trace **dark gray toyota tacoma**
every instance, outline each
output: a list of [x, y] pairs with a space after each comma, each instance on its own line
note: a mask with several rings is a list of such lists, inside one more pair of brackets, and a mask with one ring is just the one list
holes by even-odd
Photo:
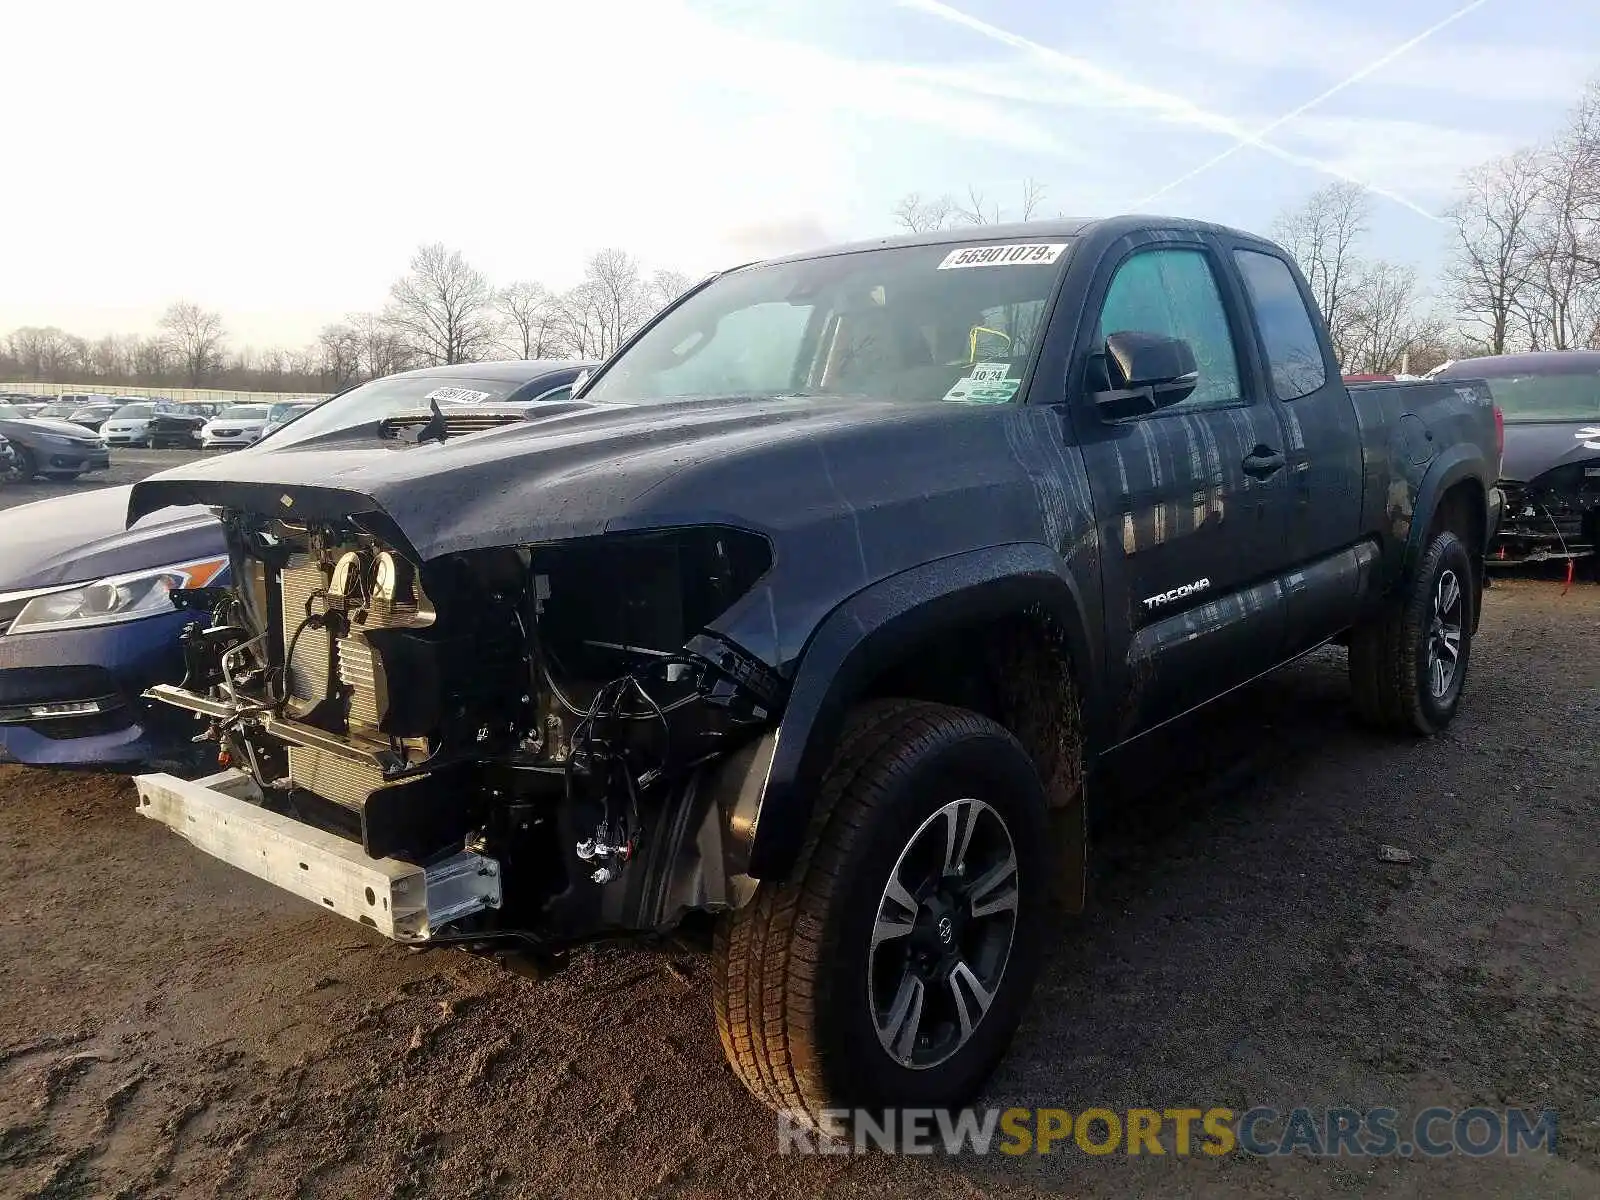
[[133, 489], [129, 520], [169, 505], [207, 504], [223, 518], [235, 587], [175, 595], [197, 615], [183, 637], [189, 678], [151, 694], [192, 712], [227, 769], [203, 781], [142, 776], [140, 809], [213, 855], [392, 938], [549, 962], [585, 940], [710, 930], [716, 1018], [728, 1059], [759, 1099], [789, 1110], [963, 1103], [985, 1080], [1020, 1020], [1062, 896], [1082, 900], [1084, 787], [1103, 755], [1325, 642], [1347, 643], [1355, 711], [1400, 734], [1433, 734], [1458, 711], [1479, 613], [1485, 547], [1498, 521], [1496, 420], [1488, 387], [1471, 379], [1347, 389], [1299, 272], [1272, 243], [1211, 224], [1132, 217], [956, 231], [855, 245], [732, 269], [707, 280], [658, 317], [564, 400], [511, 410], [465, 373], [430, 391], [400, 376], [348, 392], [255, 449], [161, 473]]

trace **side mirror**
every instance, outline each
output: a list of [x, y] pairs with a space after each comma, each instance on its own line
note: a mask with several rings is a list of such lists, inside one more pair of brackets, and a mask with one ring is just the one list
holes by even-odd
[[1116, 420], [1145, 415], [1184, 400], [1193, 393], [1198, 383], [1198, 369], [1192, 348], [1185, 340], [1141, 331], [1119, 331], [1108, 335], [1102, 356], [1103, 370], [1092, 372], [1090, 378], [1097, 384], [1103, 381], [1107, 387], [1093, 392], [1093, 399], [1103, 419]]

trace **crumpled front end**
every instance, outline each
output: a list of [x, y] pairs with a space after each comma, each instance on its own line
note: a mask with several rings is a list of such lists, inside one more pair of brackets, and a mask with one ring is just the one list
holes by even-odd
[[[716, 843], [729, 821], [706, 780], [722, 763], [772, 725], [782, 704], [782, 683], [768, 667], [704, 630], [766, 572], [772, 556], [765, 538], [734, 528], [703, 526], [469, 551], [422, 562], [355, 498], [310, 517], [225, 512], [237, 584], [232, 590], [179, 594], [195, 616], [182, 633], [186, 679], [146, 694], [197, 716], [199, 741], [214, 743], [220, 764], [236, 773], [226, 789], [178, 788], [167, 775], [140, 779], [141, 808], [218, 857], [402, 940], [521, 941], [553, 947], [608, 934], [662, 929], [691, 907], [720, 908], [736, 901], [738, 863]], [[370, 882], [374, 870], [410, 880], [407, 923], [389, 913], [397, 896]], [[688, 846], [696, 878], [682, 881]]]
[[1593, 459], [1563, 463], [1526, 482], [1502, 480], [1498, 485], [1506, 497], [1505, 514], [1489, 558], [1491, 565], [1513, 565], [1554, 560], [1570, 560], [1593, 555], [1600, 544], [1600, 455]]

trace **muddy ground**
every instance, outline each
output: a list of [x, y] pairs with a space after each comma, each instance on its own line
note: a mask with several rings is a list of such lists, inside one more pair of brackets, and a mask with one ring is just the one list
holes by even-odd
[[[1325, 1195], [1600, 1195], [1600, 770], [1600, 585], [1510, 581], [1490, 591], [1465, 711], [1447, 735], [1427, 742], [1387, 741], [1350, 724], [1341, 653], [1330, 650], [1233, 698], [1107, 773], [1090, 910], [1060, 925], [1057, 951], [1014, 1048], [985, 1096], [994, 1105], [1110, 1106], [1527, 1105], [1561, 1114], [1558, 1155], [1472, 1161], [1089, 1158], [1071, 1148], [1040, 1159], [780, 1158], [773, 1118], [746, 1099], [723, 1062], [712, 1025], [706, 964], [689, 953], [592, 951], [559, 976], [533, 983], [454, 952], [404, 950], [201, 857], [177, 836], [135, 815], [130, 785], [113, 777], [0, 767], [0, 1196], [726, 1196]], [[1411, 866], [1377, 862], [1380, 842], [1416, 852]]]

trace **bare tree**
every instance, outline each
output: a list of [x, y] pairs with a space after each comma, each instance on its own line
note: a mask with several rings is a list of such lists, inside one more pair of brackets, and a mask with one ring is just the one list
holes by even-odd
[[320, 351], [318, 373], [325, 387], [331, 391], [338, 391], [355, 381], [360, 370], [360, 345], [358, 333], [346, 323], [336, 323], [325, 326], [318, 335], [317, 343]]
[[392, 285], [384, 320], [417, 359], [430, 364], [450, 364], [477, 360], [494, 345], [498, 332], [493, 306], [494, 292], [486, 276], [465, 262], [459, 251], [448, 250], [441, 242], [420, 246], [411, 260], [410, 272]]
[[1443, 338], [1444, 322], [1420, 313], [1420, 296], [1414, 267], [1381, 261], [1366, 266], [1346, 293], [1348, 356], [1341, 362], [1346, 371], [1389, 374], [1416, 370], [1411, 361], [1414, 352]]
[[1477, 339], [1488, 354], [1505, 354], [1533, 280], [1544, 172], [1538, 154], [1524, 150], [1471, 170], [1465, 178], [1465, 193], [1451, 211], [1458, 244], [1446, 274], [1460, 314], [1470, 326], [1482, 331]]
[[1037, 214], [1038, 209], [1043, 202], [1047, 189], [1043, 183], [1029, 176], [1024, 180], [1022, 186], [1022, 198], [1020, 212], [1020, 219], [1024, 221], [1032, 220]]
[[1273, 234], [1299, 264], [1324, 315], [1340, 362], [1345, 364], [1352, 342], [1350, 291], [1361, 269], [1355, 244], [1366, 231], [1369, 205], [1367, 192], [1358, 185], [1338, 182], [1313, 193], [1303, 206], [1280, 215], [1274, 223]]
[[134, 356], [135, 373], [138, 378], [153, 384], [164, 382], [168, 374], [173, 358], [171, 348], [163, 337], [145, 337], [140, 340]]
[[158, 322], [188, 386], [197, 388], [220, 366], [225, 337], [221, 315], [190, 301], [177, 301], [169, 307]]
[[562, 299], [563, 325], [571, 352], [580, 357], [605, 358], [654, 312], [644, 292], [639, 263], [624, 251], [611, 247], [594, 254], [588, 263], [584, 280]]
[[897, 204], [891, 214], [894, 221], [908, 232], [917, 233], [939, 230], [947, 227], [955, 221], [959, 215], [958, 206], [948, 194], [925, 199], [917, 192], [906, 194]]
[[380, 378], [408, 368], [413, 365], [412, 356], [404, 341], [390, 326], [381, 315], [370, 313], [359, 313], [348, 316], [346, 323], [354, 333], [358, 357], [358, 375], [364, 379]]
[[[968, 184], [966, 204], [958, 206], [955, 214], [961, 223], [972, 225], [998, 224], [1008, 219], [1006, 212], [997, 201], [991, 204], [983, 193], [974, 185]], [[1045, 197], [1046, 188], [1041, 182], [1030, 177], [1023, 181], [1021, 187], [1021, 198], [1017, 219], [1024, 221], [1031, 220], [1036, 214]]]
[[556, 298], [543, 285], [536, 282], [517, 282], [498, 292], [495, 299], [496, 309], [504, 319], [503, 334], [509, 352], [523, 359], [541, 359], [555, 356], [561, 343], [561, 310]]
[[645, 286], [645, 300], [652, 313], [660, 311], [686, 292], [693, 286], [693, 282], [688, 275], [680, 271], [669, 269], [658, 269], [652, 273]]
[[54, 326], [40, 327], [28, 326], [14, 330], [9, 339], [11, 356], [17, 361], [20, 373], [28, 380], [55, 381], [67, 370], [72, 356], [71, 335]]

